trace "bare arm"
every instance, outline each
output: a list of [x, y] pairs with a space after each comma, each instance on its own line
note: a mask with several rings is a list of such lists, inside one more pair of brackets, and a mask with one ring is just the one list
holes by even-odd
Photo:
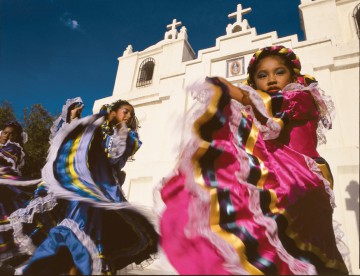
[[220, 77], [218, 78], [227, 88], [228, 94], [229, 94], [231, 98], [239, 102], [245, 106], [250, 105], [252, 108], [254, 112], [256, 117], [262, 124], [266, 124], [266, 123], [268, 119], [261, 114], [251, 100], [249, 92], [244, 90], [239, 87], [235, 86], [225, 79]]
[[249, 93], [246, 91], [236, 86], [235, 86], [225, 79], [220, 77], [218, 78], [227, 88], [227, 90], [231, 98], [235, 99], [236, 100], [244, 105], [248, 105], [251, 103]]

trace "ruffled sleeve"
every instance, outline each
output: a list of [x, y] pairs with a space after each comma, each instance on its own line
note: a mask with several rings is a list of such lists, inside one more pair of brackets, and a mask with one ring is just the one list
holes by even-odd
[[306, 91], [293, 91], [291, 92], [286, 92], [282, 95], [284, 95], [284, 100], [282, 105], [281, 112], [285, 113], [287, 118], [290, 120], [315, 120], [319, 118], [319, 113], [316, 106], [315, 102], [311, 94]]
[[66, 122], [60, 117], [58, 117], [54, 122], [51, 128], [50, 129], [50, 135], [49, 140], [51, 144], [52, 139], [53, 140], [57, 133], [63, 125]]
[[320, 116], [320, 112], [319, 112], [314, 99], [311, 93], [305, 90], [301, 91], [295, 91], [283, 92], [283, 100], [280, 111], [275, 115], [278, 117], [284, 122], [284, 126], [279, 137], [279, 141], [296, 151], [305, 155], [313, 157], [318, 157], [317, 146], [318, 143], [317, 132]]
[[19, 144], [9, 141], [4, 145], [0, 145], [0, 156], [1, 164], [6, 165], [4, 164], [8, 164], [7, 166], [11, 167], [16, 172], [20, 173], [19, 170], [24, 164], [24, 157], [25, 155], [22, 148]]
[[103, 133], [104, 135], [103, 140], [105, 151], [110, 161], [110, 164], [120, 169], [125, 166], [127, 159], [131, 156], [135, 154], [135, 153], [140, 147], [142, 143], [140, 140], [136, 131], [128, 129], [125, 123], [119, 130], [115, 131], [106, 131], [106, 127], [103, 127]]

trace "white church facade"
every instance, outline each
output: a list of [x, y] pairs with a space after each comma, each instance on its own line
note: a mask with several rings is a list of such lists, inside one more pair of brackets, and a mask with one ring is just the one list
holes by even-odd
[[337, 206], [334, 210], [334, 219], [339, 222], [344, 233], [343, 239], [349, 247], [349, 268], [353, 274], [360, 274], [359, 263], [359, 70], [360, 0], [301, 0], [299, 11], [306, 40], [299, 41], [296, 34], [279, 38], [276, 31], [260, 34], [243, 18], [246, 13], [251, 12], [251, 8], [244, 8], [239, 4], [235, 12], [228, 16], [236, 21], [224, 27], [226, 34], [217, 38], [214, 47], [200, 50], [196, 56], [189, 43], [186, 27], [174, 19], [165, 32], [163, 40], [141, 51], [134, 52], [130, 44], [119, 59], [119, 64], [112, 96], [95, 101], [93, 108], [94, 113], [98, 112], [101, 105], [120, 99], [127, 99], [134, 107], [141, 126], [139, 132], [143, 145], [135, 156], [136, 162], [128, 162], [125, 168], [126, 180], [123, 189], [129, 201], [152, 206], [155, 187], [164, 177], [168, 176], [178, 160], [179, 154], [178, 148], [184, 143], [184, 119], [194, 100], [183, 89], [195, 80], [209, 76], [221, 76], [235, 84], [243, 81], [247, 78], [246, 67], [253, 54], [260, 48], [272, 45], [283, 45], [292, 49], [300, 58], [302, 65], [302, 71], [315, 77], [326, 94], [331, 96], [335, 104], [336, 116], [332, 129], [327, 134], [327, 144], [319, 146], [319, 152], [329, 163], [334, 176], [334, 191]]

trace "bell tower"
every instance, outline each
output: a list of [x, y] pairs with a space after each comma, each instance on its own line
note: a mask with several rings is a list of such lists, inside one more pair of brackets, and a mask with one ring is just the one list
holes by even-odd
[[358, 1], [350, 0], [301, 0], [301, 4], [299, 5], [301, 24], [304, 31], [306, 40], [330, 39], [338, 44], [347, 44], [358, 40], [360, 36], [359, 24], [360, 18], [360, 4]]

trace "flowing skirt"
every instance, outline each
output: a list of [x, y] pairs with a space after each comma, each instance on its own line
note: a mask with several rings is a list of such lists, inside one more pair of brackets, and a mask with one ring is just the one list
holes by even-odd
[[134, 263], [139, 265], [150, 260], [157, 251], [158, 236], [147, 209], [128, 203], [114, 177], [108, 158], [101, 145], [102, 138], [100, 126], [104, 119], [101, 113], [83, 118], [73, 124], [68, 125], [65, 130], [55, 137], [50, 148], [47, 164], [43, 167], [42, 175], [45, 182], [45, 191], [34, 198], [27, 207], [14, 213], [11, 218], [18, 234], [18, 241], [34, 254], [28, 263], [17, 272], [26, 274], [69, 274], [72, 268], [82, 275], [108, 273], [116, 274], [116, 271]]
[[12, 213], [17, 210], [26, 206], [30, 200], [35, 189], [38, 183], [40, 183], [41, 179], [36, 180], [21, 176], [10, 167], [1, 167], [0, 182], [0, 263], [11, 261], [14, 261], [14, 258], [25, 253], [18, 245], [13, 238], [14, 231], [9, 218]]
[[313, 159], [297, 152], [275, 140], [263, 140], [262, 127], [256, 119], [252, 110], [231, 99], [221, 84], [212, 83], [208, 99], [202, 100], [206, 103], [197, 111], [193, 126], [194, 133], [182, 152], [177, 169], [162, 183], [161, 190], [162, 199], [166, 206], [160, 221], [161, 246], [174, 268], [181, 274], [317, 274], [324, 273], [331, 274], [348, 273], [342, 257], [337, 248], [332, 223], [333, 203], [334, 199], [330, 185]]

